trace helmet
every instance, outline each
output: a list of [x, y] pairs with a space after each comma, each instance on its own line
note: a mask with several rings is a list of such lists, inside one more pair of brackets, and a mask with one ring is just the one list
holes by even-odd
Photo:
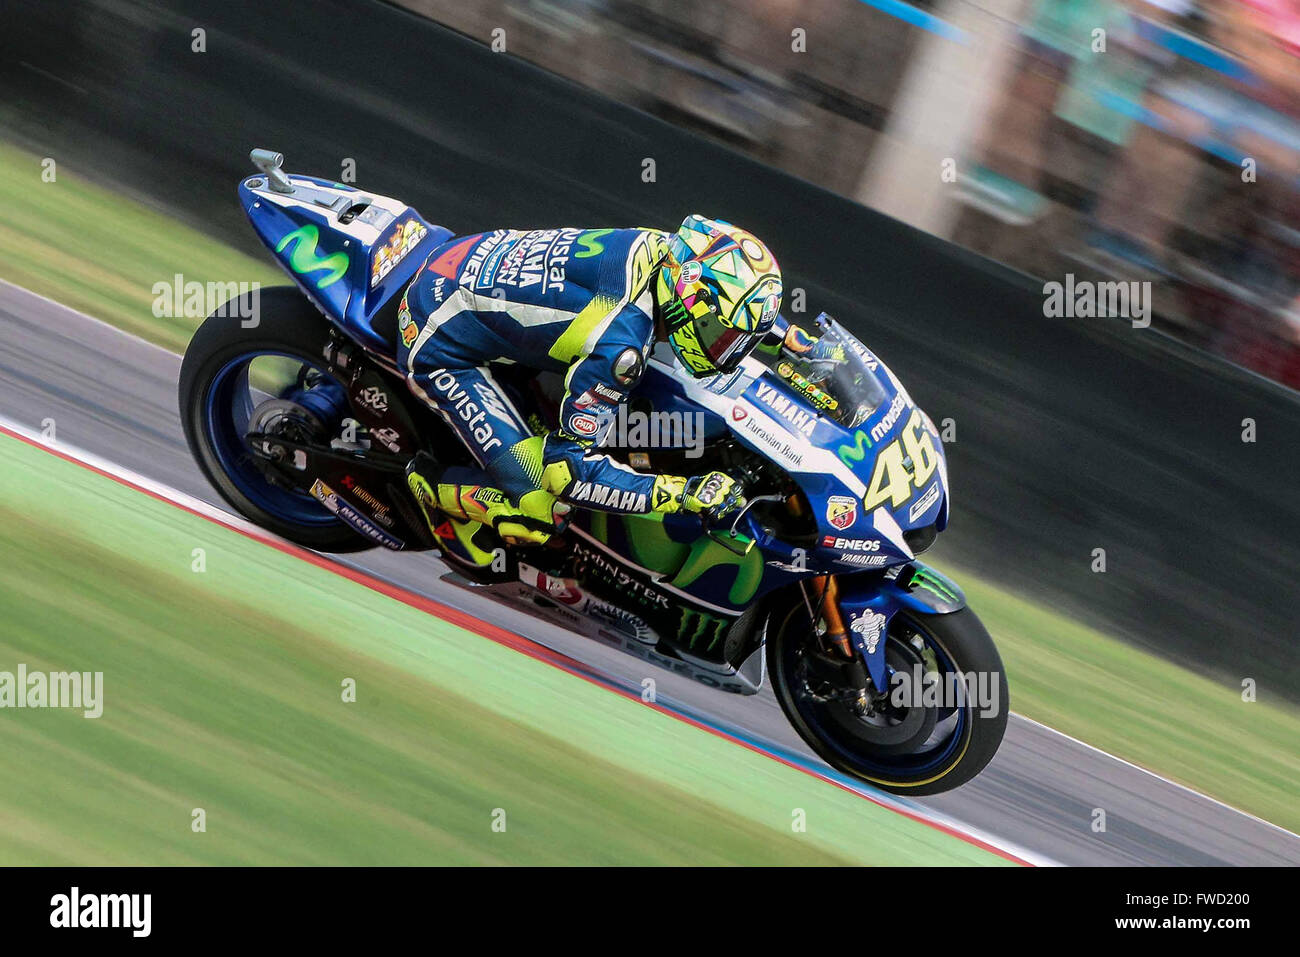
[[782, 288], [779, 266], [766, 246], [750, 233], [726, 222], [691, 214], [667, 243], [669, 251], [661, 264], [658, 279], [658, 297], [670, 345], [683, 365], [699, 378], [733, 370], [774, 324], [780, 307]]

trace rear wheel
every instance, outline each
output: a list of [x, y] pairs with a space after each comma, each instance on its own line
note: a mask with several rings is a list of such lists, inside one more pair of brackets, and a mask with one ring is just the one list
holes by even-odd
[[891, 620], [886, 638], [886, 663], [892, 679], [889, 691], [866, 703], [820, 679], [808, 660], [814, 639], [805, 606], [800, 602], [772, 617], [767, 638], [768, 667], [779, 704], [803, 740], [833, 768], [898, 794], [925, 795], [951, 790], [975, 777], [995, 755], [1004, 734], [1009, 707], [1004, 669], [995, 645], [977, 616], [969, 608], [946, 614], [923, 614], [908, 610], [898, 612]]
[[[279, 481], [249, 449], [244, 437], [251, 431], [270, 432], [297, 441], [325, 441], [337, 434], [348, 409], [346, 389], [324, 369], [323, 351], [329, 336], [329, 322], [292, 286], [261, 289], [256, 314], [248, 301], [207, 318], [193, 336], [183, 360], [179, 383], [179, 405], [184, 433], [195, 462], [224, 500], [254, 523], [296, 543], [323, 552], [351, 552], [372, 548], [374, 544], [351, 529], [309, 494]], [[257, 315], [255, 327], [244, 328], [238, 316]]]

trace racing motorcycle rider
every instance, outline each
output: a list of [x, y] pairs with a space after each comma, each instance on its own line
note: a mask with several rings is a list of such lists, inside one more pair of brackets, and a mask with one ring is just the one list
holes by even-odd
[[[440, 466], [425, 452], [407, 466], [408, 482], [433, 528], [435, 512], [459, 524], [482, 523], [510, 543], [545, 543], [555, 530], [553, 510], [557, 500], [619, 513], [694, 511], [714, 520], [744, 506], [738, 483], [717, 470], [691, 477], [637, 472], [598, 451], [620, 405], [636, 385], [655, 341], [667, 341], [683, 367], [698, 379], [730, 371], [762, 340], [796, 355], [809, 354], [816, 342], [778, 316], [782, 291], [780, 269], [767, 247], [749, 232], [722, 221], [691, 215], [674, 235], [651, 229], [589, 229], [499, 230], [448, 240], [433, 251], [404, 294], [399, 310], [398, 361], [413, 392], [442, 415], [471, 451], [482, 469]], [[556, 431], [536, 436], [492, 375], [489, 362], [563, 373], [565, 390]]]

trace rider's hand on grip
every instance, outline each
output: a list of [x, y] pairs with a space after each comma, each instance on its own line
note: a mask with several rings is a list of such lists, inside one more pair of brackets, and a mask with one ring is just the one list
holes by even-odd
[[744, 507], [745, 501], [740, 484], [723, 472], [714, 471], [687, 479], [681, 499], [681, 508], [685, 511], [697, 513], [710, 522], [716, 521], [729, 514]]

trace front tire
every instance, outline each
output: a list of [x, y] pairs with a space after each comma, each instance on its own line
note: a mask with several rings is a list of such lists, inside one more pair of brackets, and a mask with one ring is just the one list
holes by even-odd
[[[280, 357], [317, 367], [323, 364], [323, 349], [328, 340], [329, 323], [294, 287], [273, 287], [259, 290], [258, 312], [253, 313], [251, 300], [228, 305], [207, 318], [193, 336], [183, 359], [178, 390], [180, 415], [187, 444], [201, 471], [225, 501], [253, 523], [293, 542], [318, 551], [344, 553], [374, 548], [373, 543], [357, 533], [309, 496], [273, 486], [254, 468], [252, 453], [242, 446], [251, 400], [239, 395], [240, 390], [248, 391], [248, 367], [254, 359], [264, 356]], [[257, 326], [245, 329], [238, 317], [257, 315]]]
[[767, 661], [778, 702], [798, 734], [821, 758], [836, 769], [892, 793], [917, 796], [946, 792], [974, 778], [989, 763], [1001, 743], [1010, 711], [1004, 667], [994, 643], [975, 613], [967, 608], [947, 614], [924, 614], [909, 610], [899, 611], [890, 622], [885, 655], [890, 668], [907, 676], [918, 663], [925, 677], [974, 674], [988, 701], [968, 699], [954, 706], [888, 708], [865, 719], [843, 702], [810, 690], [807, 669], [801, 669], [803, 650], [812, 637], [807, 610], [800, 601], [772, 615], [767, 639]]

